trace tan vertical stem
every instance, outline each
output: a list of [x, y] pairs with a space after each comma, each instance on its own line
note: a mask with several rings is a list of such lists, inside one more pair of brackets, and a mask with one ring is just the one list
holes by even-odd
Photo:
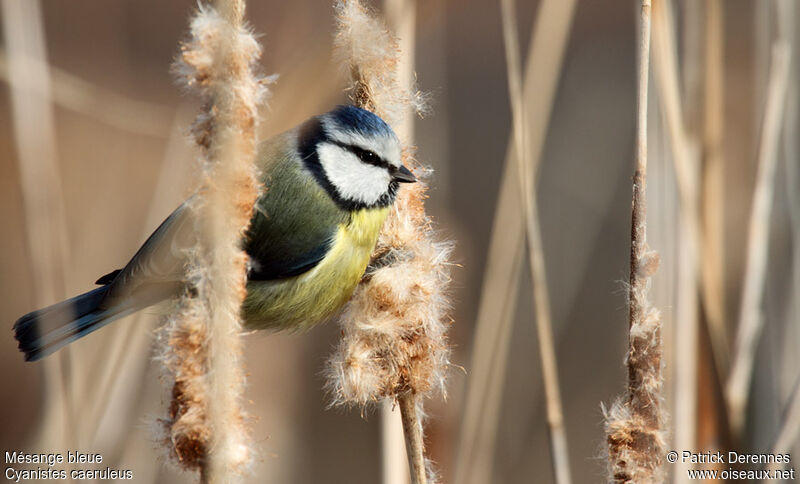
[[[490, 482], [507, 359], [507, 355], [517, 297], [525, 232], [519, 195], [519, 185], [515, 157], [520, 156], [511, 137], [490, 247], [476, 327], [470, 366], [470, 377], [457, 456], [455, 480], [457, 484]], [[525, 69], [523, 89], [528, 100], [529, 138], [532, 177], [534, 177], [541, 157], [576, 5], [575, 0], [543, 0], [539, 6]]]
[[743, 291], [740, 308], [739, 322], [730, 374], [726, 387], [726, 395], [732, 428], [739, 433], [743, 427], [757, 344], [764, 324], [761, 306], [766, 276], [768, 247], [769, 223], [772, 207], [777, 159], [777, 151], [788, 87], [790, 56], [789, 46], [784, 42], [778, 42], [772, 48], [771, 63], [758, 157], [758, 170], [748, 229], [747, 261], [745, 270]]
[[[698, 315], [699, 289], [698, 251], [700, 235], [700, 225], [697, 189], [699, 174], [696, 152], [687, 131], [682, 110], [677, 52], [670, 3], [659, 1], [653, 7], [652, 17], [653, 57], [655, 84], [666, 122], [670, 150], [675, 172], [680, 203], [679, 217], [681, 230], [678, 240], [676, 303], [673, 313], [674, 333], [680, 341], [680, 352], [675, 354], [673, 369], [674, 380], [673, 429], [673, 443], [676, 448], [694, 448], [696, 438], [698, 366]], [[678, 462], [675, 466], [673, 475], [676, 483], [682, 482], [685, 477], [685, 463]]]
[[[388, 402], [381, 407], [383, 444], [382, 449], [383, 471], [383, 484], [404, 484], [410, 479], [415, 484], [426, 482], [422, 427], [415, 410], [414, 396], [409, 394], [398, 398], [398, 404], [400, 408], [400, 420], [392, 410], [392, 403]], [[401, 56], [397, 68], [399, 86], [408, 91], [414, 86], [416, 14], [416, 0], [385, 0], [385, 15], [388, 27], [396, 35]], [[414, 146], [414, 110], [408, 105], [403, 107], [402, 122], [393, 128], [404, 146]], [[408, 467], [400, 464], [407, 459]]]
[[416, 405], [417, 396], [410, 392], [398, 397], [398, 399], [404, 434], [412, 484], [427, 484], [427, 475], [425, 463], [425, 448], [424, 444], [422, 423]]
[[724, 5], [722, 0], [706, 0], [705, 5], [705, 68], [703, 96], [704, 100], [703, 147], [703, 188], [701, 192], [702, 222], [702, 249], [701, 268], [702, 298], [717, 366], [720, 374], [726, 374], [729, 361], [727, 332], [725, 327], [724, 266], [725, 249], [724, 238], [724, 152], [723, 148], [724, 126]]
[[536, 324], [543, 375], [553, 467], [556, 483], [565, 484], [571, 482], [565, 428], [558, 379], [558, 370], [554, 345], [544, 256], [543, 252], [531, 158], [528, 136], [528, 120], [523, 96], [517, 26], [515, 21], [516, 5], [514, 0], [501, 0], [501, 9], [508, 74], [508, 80], [512, 111], [519, 180], [526, 225], [529, 267], [533, 284], [533, 297], [536, 314]]
[[[51, 77], [47, 58], [44, 28], [39, 0], [2, 0], [3, 35], [8, 58], [11, 110], [26, 220], [25, 224], [37, 306], [49, 305], [65, 296], [65, 281], [69, 251], [59, 165], [57, 159], [55, 124], [51, 96]], [[54, 444], [63, 451], [74, 444], [74, 416], [68, 371], [69, 349], [44, 362], [46, 389], [44, 414], [38, 445], [42, 448], [51, 448]]]
[[[411, 89], [414, 85], [416, 17], [416, 0], [384, 0], [386, 24], [397, 37], [400, 53], [400, 61], [397, 66], [398, 82], [403, 89]], [[406, 450], [408, 442], [403, 436], [405, 428], [402, 411], [398, 413], [393, 410], [394, 403], [387, 400], [381, 408], [382, 415], [383, 455], [383, 484], [403, 484], [410, 481], [410, 466], [405, 465], [411, 457]], [[404, 106], [401, 122], [394, 126], [394, 130], [405, 146], [414, 145], [414, 113], [410, 106]]]

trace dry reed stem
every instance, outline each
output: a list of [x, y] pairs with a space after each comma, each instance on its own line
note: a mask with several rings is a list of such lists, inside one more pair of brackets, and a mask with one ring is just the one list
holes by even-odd
[[[328, 364], [329, 387], [334, 397], [334, 403], [365, 406], [386, 398], [396, 400], [401, 407], [412, 483], [419, 484], [435, 478], [426, 474], [422, 428], [409, 419], [422, 420], [422, 398], [436, 390], [443, 392], [449, 354], [446, 338], [448, 301], [446, 291], [449, 281], [448, 255], [452, 244], [434, 240], [430, 220], [424, 209], [426, 184], [421, 181], [401, 189], [382, 231], [373, 257], [388, 261], [370, 269], [344, 309], [341, 319], [343, 337]], [[335, 41], [337, 57], [352, 79], [351, 97], [356, 105], [375, 112], [393, 126], [402, 126], [409, 106], [419, 111], [424, 105], [424, 98], [413, 89], [404, 89], [400, 83], [398, 67], [401, 57], [396, 39], [356, 0], [336, 2], [337, 32]], [[419, 177], [427, 171], [415, 163], [407, 145], [404, 149], [404, 161]]]
[[[691, 400], [697, 416], [691, 442], [698, 449], [712, 450], [729, 445], [729, 427], [726, 423], [727, 412], [723, 390], [730, 363], [730, 339], [727, 326], [725, 283], [726, 279], [725, 261], [726, 247], [725, 225], [726, 207], [724, 131], [725, 127], [725, 60], [724, 3], [720, 0], [709, 0], [700, 5], [699, 13], [704, 17], [704, 32], [698, 50], [703, 53], [702, 110], [700, 137], [701, 184], [698, 203], [701, 228], [699, 246], [701, 313], [707, 335], [697, 353], [698, 357], [696, 397]], [[673, 473], [675, 483], [688, 482], [687, 464], [681, 464]], [[676, 438], [673, 442], [674, 447], [683, 448]], [[679, 416], [675, 413], [676, 428]]]
[[[64, 297], [69, 258], [68, 237], [57, 154], [54, 114], [51, 102], [51, 78], [46, 49], [45, 35], [40, 3], [35, 0], [2, 0], [2, 11], [4, 43], [7, 49], [8, 76], [15, 145], [19, 166], [21, 190], [24, 203], [26, 232], [37, 307], [48, 305]], [[76, 413], [73, 407], [72, 379], [69, 370], [71, 361], [69, 349], [43, 362], [44, 370], [45, 405], [37, 446], [41, 449], [50, 448], [67, 449], [74, 448]]]
[[784, 41], [776, 41], [772, 48], [766, 103], [762, 122], [758, 156], [758, 169], [748, 227], [747, 259], [744, 277], [738, 327], [731, 371], [725, 390], [731, 424], [735, 432], [740, 433], [744, 425], [756, 349], [764, 322], [761, 308], [766, 276], [769, 229], [777, 161], [777, 150], [786, 100], [790, 70], [790, 48]]
[[[494, 221], [478, 313], [470, 365], [470, 374], [456, 460], [455, 483], [482, 483], [490, 481], [504, 384], [513, 317], [518, 293], [525, 238], [523, 212], [516, 160], [522, 154], [516, 152], [512, 133], [505, 163], [505, 169]], [[523, 91], [527, 101], [529, 150], [532, 184], [539, 165], [576, 5], [574, 0], [544, 0], [540, 5], [536, 19], [525, 69]]]
[[528, 136], [528, 122], [522, 88], [520, 58], [516, 20], [516, 5], [514, 0], [501, 0], [501, 11], [508, 75], [508, 80], [512, 111], [520, 188], [526, 223], [529, 267], [533, 284], [533, 299], [536, 312], [536, 324], [544, 383], [547, 417], [549, 427], [553, 469], [556, 483], [564, 484], [571, 482], [564, 419], [559, 388], [556, 356], [554, 347], [545, 262], [542, 244], [531, 161]]
[[381, 422], [382, 484], [406, 484], [411, 481], [402, 418], [394, 402], [388, 399], [381, 402]]
[[[415, 85], [416, 0], [384, 0], [384, 13], [388, 28], [396, 35], [400, 54], [397, 66], [397, 80], [402, 89], [411, 90]], [[382, 459], [382, 484], [405, 484], [411, 481], [403, 424], [404, 417], [391, 401], [385, 399], [380, 408], [381, 413]], [[403, 110], [402, 123], [394, 127], [396, 134], [408, 145], [414, 145], [414, 114], [408, 105]]]
[[415, 484], [421, 484], [428, 482], [427, 473], [427, 469], [424, 452], [423, 427], [421, 416], [422, 412], [417, 409], [417, 399], [400, 397], [398, 403], [400, 410], [404, 434], [406, 436], [406, 451], [410, 462], [411, 476], [411, 482]]
[[[698, 362], [699, 274], [700, 222], [698, 189], [700, 173], [697, 147], [687, 133], [680, 100], [680, 90], [675, 38], [670, 3], [658, 1], [653, 7], [652, 23], [653, 35], [653, 59], [656, 91], [664, 114], [680, 202], [680, 219], [681, 235], [678, 239], [677, 299], [674, 319], [675, 333], [680, 342], [680, 353], [674, 357], [674, 426], [673, 445], [677, 448], [694, 448], [696, 442]], [[674, 474], [678, 483], [685, 477], [685, 464], [679, 461], [676, 465]]]
[[[159, 138], [163, 138], [170, 128], [170, 116], [169, 109], [157, 104], [133, 99], [83, 79], [67, 71], [51, 65], [39, 66], [40, 61], [27, 57], [22, 61], [33, 65], [29, 68], [40, 70], [45, 68], [50, 74], [49, 96], [54, 104], [92, 118], [109, 126], [135, 134]], [[9, 59], [6, 51], [0, 48], [0, 79], [11, 82]], [[38, 84], [31, 88], [40, 88]]]
[[703, 96], [704, 100], [703, 141], [703, 168], [701, 197], [702, 217], [702, 240], [701, 277], [703, 305], [712, 342], [712, 349], [719, 375], [727, 374], [729, 362], [729, 345], [725, 309], [725, 236], [724, 145], [725, 120], [724, 115], [724, 3], [720, 0], [706, 0], [705, 5], [705, 63]]
[[202, 153], [204, 180], [188, 209], [192, 210], [197, 243], [189, 252], [187, 275], [193, 289], [179, 299], [177, 312], [169, 319], [163, 336], [167, 343], [162, 357], [174, 380], [168, 427], [171, 452], [185, 468], [199, 470], [202, 482], [218, 483], [238, 481], [252, 458], [241, 401], [244, 389], [241, 334], [240, 306], [246, 292], [246, 254], [240, 249], [240, 241], [248, 226], [259, 191], [255, 162], [257, 107], [264, 93], [263, 84], [253, 74], [252, 67], [261, 52], [253, 34], [243, 26], [244, 0], [217, 0], [214, 7], [201, 5], [191, 22], [191, 39], [182, 46], [178, 67], [188, 86], [197, 89], [206, 104], [193, 125], [193, 136]]
[[[793, 252], [791, 274], [789, 294], [800, 294], [800, 194], [797, 189], [800, 184], [800, 142], [796, 135], [800, 126], [800, 97], [795, 89], [790, 89], [783, 127], [783, 155], [785, 175], [784, 191], [787, 197], [787, 206], [791, 235], [791, 245]], [[786, 36], [793, 49], [793, 58], [789, 85], [796, 86], [800, 81], [800, 69], [797, 61], [800, 57], [800, 35], [796, 33], [798, 6], [790, 0], [779, 3], [779, 15], [789, 25], [784, 25]], [[793, 378], [799, 356], [793, 349], [800, 327], [800, 298], [795, 297], [790, 303], [787, 324], [789, 328], [785, 334], [784, 371], [791, 372]], [[800, 383], [797, 383], [789, 401], [788, 409], [796, 408], [800, 412], [800, 398], [797, 394]], [[789, 426], [790, 415], [798, 415], [794, 418], [800, 419], [800, 413], [789, 410], [783, 421], [784, 428]], [[791, 439], [787, 438], [787, 449], [798, 441], [796, 432]]]
[[[790, 454], [800, 435], [800, 378], [794, 386], [784, 413], [781, 420], [781, 425], [777, 436], [770, 450], [770, 454], [774, 455], [781, 454]], [[772, 463], [766, 467], [772, 471], [786, 466], [781, 463]]]
[[662, 356], [660, 315], [648, 300], [650, 278], [658, 266], [658, 256], [648, 248], [646, 241], [646, 180], [647, 158], [647, 102], [650, 36], [650, 0], [641, 0], [637, 105], [636, 166], [633, 187], [629, 300], [629, 318], [628, 383], [627, 394], [621, 401], [617, 401], [608, 413], [606, 427], [609, 456], [609, 481], [617, 483], [654, 483], [663, 481], [663, 463], [664, 451], [662, 401]]

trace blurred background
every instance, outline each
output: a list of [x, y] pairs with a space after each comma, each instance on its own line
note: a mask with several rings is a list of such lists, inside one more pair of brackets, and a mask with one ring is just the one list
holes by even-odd
[[[124, 265], [150, 232], [186, 197], [197, 180], [192, 147], [184, 136], [199, 106], [177, 86], [169, 69], [196, 1], [3, 0], [0, 63], [0, 318], [9, 329], [0, 340], [0, 450], [101, 452], [104, 466], [133, 471], [136, 482], [195, 482], [195, 478], [165, 463], [155, 430], [169, 400], [151, 348], [158, 315], [151, 312], [119, 321], [40, 363], [24, 363], [9, 328], [21, 314], [90, 289], [97, 277]], [[661, 253], [661, 266], [653, 281], [652, 296], [663, 317], [668, 448], [680, 450], [794, 451], [798, 424], [795, 389], [800, 369], [800, 164], [797, 151], [799, 6], [787, 1], [654, 0], [653, 54], [650, 95], [649, 245]], [[427, 206], [442, 237], [454, 239], [452, 366], [447, 397], [428, 400], [428, 447], [445, 483], [552, 483], [553, 477], [531, 285], [524, 247], [521, 204], [511, 141], [511, 119], [500, 8], [494, 1], [433, 1], [416, 4], [414, 52], [418, 87], [432, 94], [433, 113], [415, 123], [417, 157], [434, 169]], [[536, 186], [571, 473], [575, 483], [606, 480], [602, 403], [609, 405], [626, 385], [627, 311], [624, 286], [629, 268], [631, 178], [634, 158], [637, 2], [519, 0], [516, 11], [534, 159], [538, 160]], [[260, 455], [251, 483], [381, 483], [381, 418], [377, 411], [329, 409], [321, 371], [340, 333], [335, 322], [302, 334], [259, 334], [246, 337], [249, 410]], [[247, 16], [263, 45], [262, 73], [281, 75], [263, 112], [262, 135], [266, 138], [345, 101], [344, 82], [331, 58], [332, 5], [319, 0], [249, 2]], [[744, 385], [731, 389], [734, 366], [743, 367]], [[747, 405], [737, 411], [725, 403], [742, 394]], [[754, 193], [761, 193], [760, 214], [751, 221]], [[679, 466], [669, 466], [670, 480], [685, 481]]]

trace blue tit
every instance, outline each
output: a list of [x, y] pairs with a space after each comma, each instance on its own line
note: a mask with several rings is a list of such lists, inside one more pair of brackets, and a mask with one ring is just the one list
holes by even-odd
[[[333, 316], [350, 297], [365, 272], [382, 226], [401, 183], [415, 182], [415, 177], [401, 162], [401, 146], [393, 130], [375, 114], [353, 106], [340, 106], [332, 111], [310, 119], [298, 127], [260, 143], [258, 153], [258, 163], [265, 188], [257, 203], [242, 246], [249, 256], [247, 292], [241, 310], [246, 329], [306, 329]], [[145, 242], [124, 268], [112, 272], [98, 279], [99, 288], [21, 317], [14, 326], [15, 334], [26, 360], [37, 360], [117, 319], [192, 290], [185, 278], [187, 251], [195, 242], [190, 198], [172, 213]]]

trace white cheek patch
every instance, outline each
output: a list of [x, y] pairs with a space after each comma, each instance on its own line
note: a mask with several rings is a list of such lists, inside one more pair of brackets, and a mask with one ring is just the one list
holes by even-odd
[[384, 168], [363, 163], [358, 159], [356, 155], [345, 149], [330, 143], [320, 143], [317, 148], [319, 160], [328, 179], [342, 198], [370, 205], [375, 203], [387, 192], [391, 179], [388, 171]]

